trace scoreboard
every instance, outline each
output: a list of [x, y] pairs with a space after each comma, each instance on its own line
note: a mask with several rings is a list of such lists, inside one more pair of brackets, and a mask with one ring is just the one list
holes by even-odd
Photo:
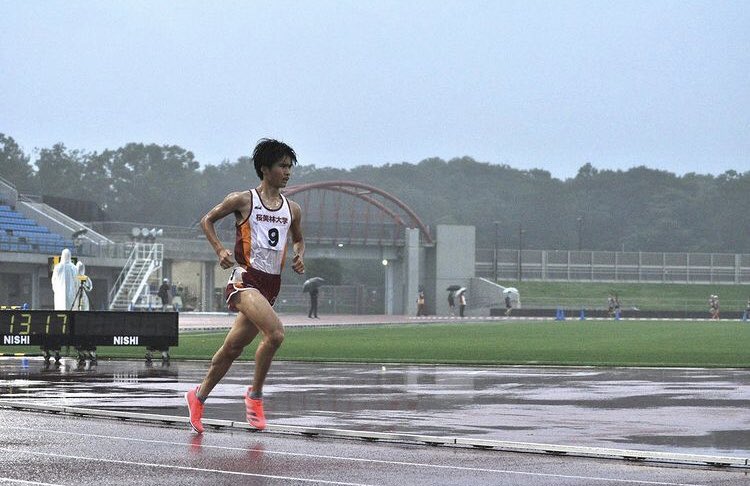
[[61, 344], [68, 345], [71, 334], [72, 312], [62, 311], [43, 311], [1, 310], [0, 315], [0, 336], [2, 345], [43, 345], [47, 343]]
[[0, 310], [0, 345], [38, 345], [44, 349], [58, 349], [62, 346], [88, 347], [103, 346], [143, 346], [157, 348], [166, 348], [178, 345], [178, 313], [158, 312], [74, 311], [37, 310]]

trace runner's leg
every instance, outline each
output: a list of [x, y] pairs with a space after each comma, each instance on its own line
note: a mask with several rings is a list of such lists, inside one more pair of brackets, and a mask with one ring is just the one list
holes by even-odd
[[[242, 312], [238, 314], [232, 327], [228, 333], [222, 346], [213, 357], [207, 374], [200, 386], [198, 393], [203, 398], [207, 397], [215, 386], [223, 377], [229, 369], [236, 358], [240, 356], [245, 347], [250, 344], [258, 333], [258, 329]], [[234, 298], [239, 301], [241, 295], [251, 293], [259, 295], [256, 291], [250, 290], [237, 293]]]
[[252, 388], [254, 393], [261, 395], [264, 382], [274, 356], [284, 339], [284, 327], [269, 302], [257, 291], [253, 290], [242, 292], [236, 297], [236, 308], [249, 319], [263, 335], [263, 339], [256, 352], [254, 376]]

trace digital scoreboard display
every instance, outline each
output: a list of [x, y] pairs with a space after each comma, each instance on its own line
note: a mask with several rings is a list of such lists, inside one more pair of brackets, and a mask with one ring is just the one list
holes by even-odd
[[141, 346], [163, 348], [178, 345], [178, 313], [93, 311], [15, 310], [0, 310], [0, 345], [38, 345], [51, 349], [64, 345], [81, 347], [102, 346]]
[[71, 332], [71, 313], [63, 311], [40, 311], [4, 310], [0, 313], [0, 344], [5, 345], [40, 345], [50, 341], [66, 341]]

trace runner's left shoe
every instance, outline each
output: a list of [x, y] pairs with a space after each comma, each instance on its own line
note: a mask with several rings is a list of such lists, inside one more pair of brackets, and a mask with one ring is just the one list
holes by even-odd
[[189, 411], [189, 416], [190, 424], [195, 431], [199, 434], [203, 434], [204, 428], [201, 421], [203, 413], [204, 405], [195, 394], [200, 387], [196, 387], [196, 388], [187, 392], [185, 396]]
[[263, 399], [253, 399], [249, 397], [253, 387], [249, 387], [244, 397], [246, 408], [246, 418], [250, 425], [260, 430], [266, 429], [266, 421], [263, 408]]

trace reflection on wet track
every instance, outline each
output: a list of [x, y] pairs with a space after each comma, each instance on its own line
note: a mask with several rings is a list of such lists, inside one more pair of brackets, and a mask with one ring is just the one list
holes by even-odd
[[[505, 367], [475, 367], [301, 363], [279, 362], [273, 365], [266, 387], [266, 412], [271, 423], [415, 434], [472, 437], [497, 440], [636, 449], [718, 455], [749, 455], [750, 443], [750, 374], [743, 370], [715, 369]], [[59, 367], [45, 368], [42, 359], [0, 358], [0, 399], [6, 400], [174, 415], [186, 414], [182, 394], [201, 379], [207, 365], [202, 362], [173, 361], [170, 365], [147, 365], [138, 361], [100, 361], [96, 367], [78, 367], [76, 361], [64, 359]], [[208, 400], [205, 417], [242, 421], [245, 412], [241, 397], [252, 375], [252, 363], [236, 363]]]

